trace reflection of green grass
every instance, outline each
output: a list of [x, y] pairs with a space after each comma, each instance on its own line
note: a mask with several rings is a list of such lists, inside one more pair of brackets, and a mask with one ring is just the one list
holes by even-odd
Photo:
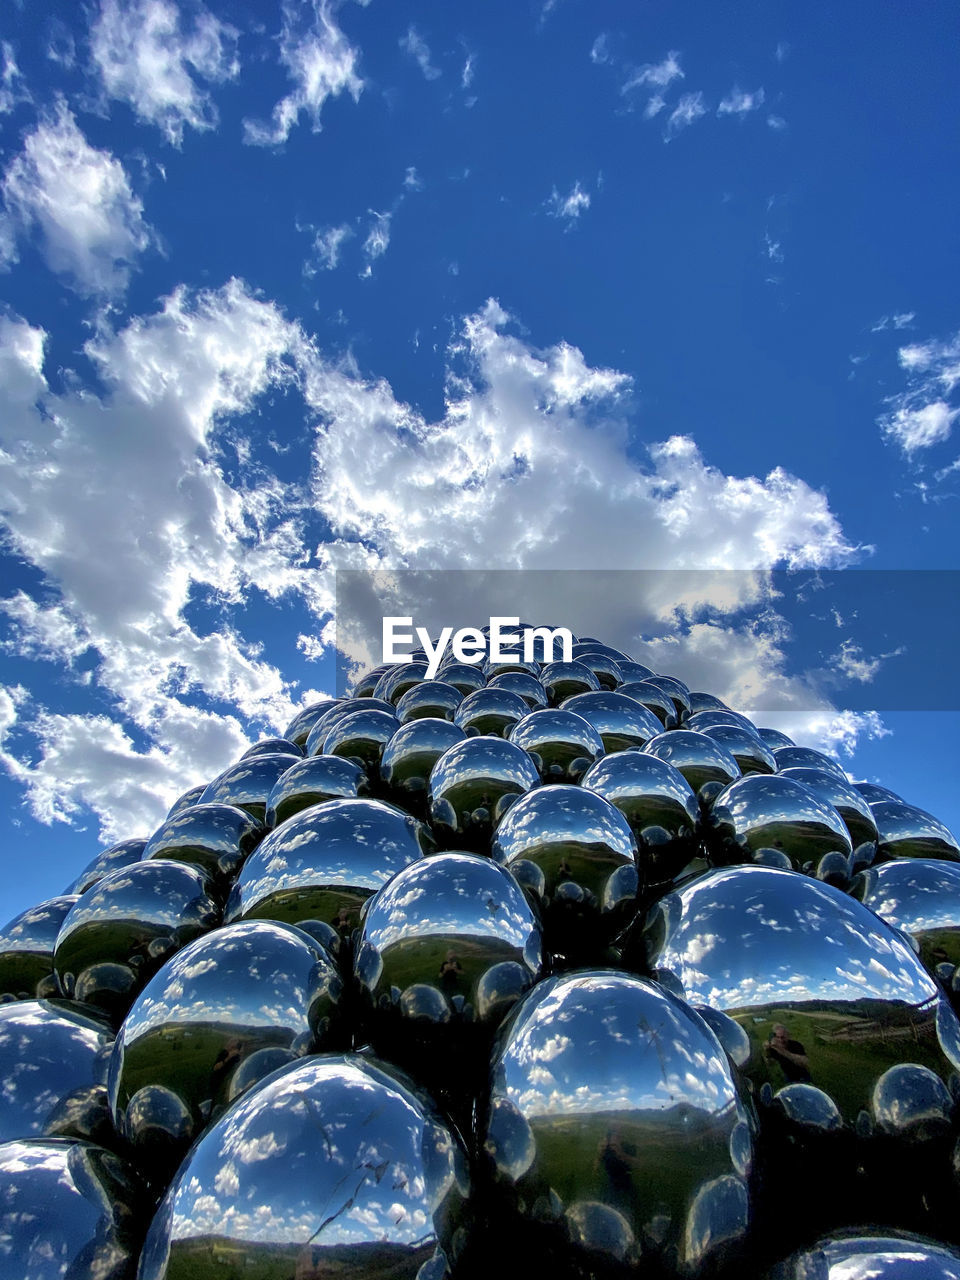
[[[521, 961], [521, 956], [517, 949], [493, 937], [472, 938], [452, 934], [432, 937], [415, 937], [392, 944], [388, 949], [380, 989], [394, 985], [402, 991], [414, 983], [426, 983], [437, 987], [449, 995], [460, 994], [469, 999], [473, 998], [477, 982], [492, 964], [510, 960]], [[453, 952], [462, 970], [455, 983], [447, 987], [441, 983], [440, 972], [449, 952]]]
[[347, 1246], [245, 1242], [235, 1243], [223, 1237], [207, 1236], [182, 1241], [172, 1249], [164, 1280], [219, 1280], [242, 1275], [245, 1280], [317, 1280], [337, 1276], [361, 1276], [366, 1280], [400, 1280], [416, 1273], [417, 1268], [433, 1253], [433, 1245], [407, 1246], [367, 1243]]

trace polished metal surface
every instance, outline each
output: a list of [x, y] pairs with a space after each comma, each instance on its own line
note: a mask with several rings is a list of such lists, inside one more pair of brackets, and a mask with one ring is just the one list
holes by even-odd
[[532, 712], [516, 723], [509, 731], [508, 739], [527, 752], [544, 782], [578, 782], [588, 767], [605, 753], [603, 740], [591, 722], [571, 710], [551, 708], [543, 708]]
[[385, 748], [380, 767], [381, 778], [392, 801], [422, 819], [427, 817], [429, 778], [434, 765], [443, 753], [453, 745], [466, 739], [463, 729], [448, 720], [425, 718], [406, 723], [397, 730]]
[[355, 761], [331, 755], [311, 756], [296, 762], [278, 778], [268, 796], [265, 812], [265, 823], [268, 828], [273, 828], [307, 807], [329, 800], [366, 797], [369, 790], [369, 781], [363, 768]]
[[340, 936], [348, 935], [357, 924], [361, 903], [404, 866], [434, 849], [430, 834], [423, 824], [394, 806], [373, 799], [333, 800], [301, 811], [270, 833], [247, 859], [229, 896], [225, 917], [228, 922], [243, 918], [273, 919], [293, 924], [315, 919], [333, 927]]
[[579, 926], [567, 924], [564, 912], [598, 917], [610, 936], [627, 922], [635, 906], [639, 884], [637, 868], [637, 842], [625, 817], [615, 806], [586, 786], [558, 785], [535, 789], [516, 801], [499, 824], [490, 848], [492, 858], [511, 869], [553, 914], [546, 918], [547, 942], [558, 950], [569, 951], [568, 933]]
[[567, 698], [580, 693], [599, 690], [601, 686], [597, 678], [589, 667], [576, 660], [570, 662], [558, 661], [546, 664], [539, 673], [539, 678], [551, 705], [559, 705]]
[[521, 673], [537, 678], [543, 665], [535, 659], [527, 660], [520, 657], [495, 662], [486, 658], [480, 666], [488, 685], [498, 675], [513, 673]]
[[742, 775], [734, 756], [720, 743], [707, 734], [687, 729], [679, 729], [658, 734], [644, 745], [643, 752], [670, 764], [681, 773], [691, 788], [696, 792], [707, 783], [719, 783], [724, 787]]
[[0, 1145], [0, 1275], [9, 1280], [135, 1280], [140, 1247], [149, 1217], [150, 1202], [133, 1169], [126, 1162], [92, 1143], [65, 1139], [15, 1141]]
[[694, 1003], [705, 1003], [734, 1017], [750, 1037], [752, 1052], [744, 1071], [756, 1089], [800, 1082], [815, 1085], [832, 1099], [847, 1124], [855, 1124], [862, 1110], [870, 1115], [877, 1084], [888, 1068], [907, 1061], [931, 1069], [945, 1084], [960, 1066], [960, 1023], [938, 985], [925, 970], [907, 940], [856, 899], [827, 884], [794, 872], [748, 865], [709, 872], [666, 896], [654, 907], [646, 924], [647, 962], [657, 976]]
[[357, 761], [371, 780], [379, 779], [380, 765], [384, 749], [401, 724], [395, 714], [373, 708], [350, 713], [338, 720], [326, 733], [323, 744], [323, 753]]
[[754, 774], [733, 782], [713, 801], [707, 821], [713, 848], [727, 860], [749, 860], [752, 854], [761, 849], [780, 850], [790, 858], [795, 868], [800, 871], [808, 862], [817, 863], [826, 853], [837, 852], [850, 856], [853, 848], [848, 830], [836, 809], [803, 783], [782, 776]]
[[426, 661], [411, 661], [390, 666], [380, 678], [375, 688], [373, 696], [391, 703], [395, 706], [404, 693], [416, 684], [426, 680], [428, 667]]
[[167, 812], [167, 818], [175, 817], [179, 813], [195, 804], [200, 802], [201, 797], [206, 787], [206, 783], [201, 783], [181, 794]]
[[506, 1025], [493, 1063], [491, 1097], [482, 1125], [482, 1144], [514, 1233], [526, 1224], [593, 1274], [621, 1267], [669, 1275], [693, 1275], [731, 1257], [747, 1241], [751, 1212], [753, 1124], [714, 1032], [691, 1008], [653, 983], [618, 971], [590, 969], [542, 981], [521, 1003]]
[[396, 714], [402, 724], [418, 718], [435, 718], [452, 720], [465, 695], [455, 686], [438, 679], [424, 681], [411, 687], [398, 701]]
[[581, 780], [581, 785], [601, 796], [618, 809], [628, 824], [638, 844], [642, 878], [645, 885], [657, 885], [669, 880], [683, 868], [695, 854], [699, 812], [697, 796], [680, 771], [671, 764], [645, 752], [625, 752], [605, 757], [592, 766]]
[[596, 677], [602, 689], [613, 690], [625, 681], [619, 663], [608, 654], [592, 649], [587, 649], [583, 652], [573, 654], [577, 661], [581, 662], [591, 670]]
[[260, 823], [264, 822], [267, 799], [275, 783], [284, 772], [297, 762], [297, 758], [285, 753], [271, 753], [240, 760], [225, 770], [206, 787], [199, 801], [203, 804], [224, 804], [234, 806], [245, 810]]
[[772, 751], [763, 743], [755, 731], [745, 729], [737, 725], [720, 724], [705, 727], [702, 731], [728, 749], [734, 757], [743, 773], [771, 774], [776, 772], [776, 761]]
[[304, 744], [304, 751], [307, 756], [321, 754], [325, 751], [325, 741], [328, 734], [337, 723], [349, 715], [361, 711], [382, 710], [394, 716], [396, 709], [392, 703], [371, 696], [366, 698], [356, 698], [339, 700], [335, 703], [328, 704], [330, 709], [318, 718], [312, 726]]
[[822, 800], [836, 809], [847, 828], [854, 848], [867, 844], [876, 844], [878, 837], [876, 823], [869, 805], [866, 800], [845, 778], [827, 770], [805, 767], [791, 767], [783, 770], [780, 775], [802, 783], [811, 789]]
[[851, 886], [851, 893], [890, 925], [909, 935], [917, 944], [921, 958], [931, 973], [942, 963], [960, 965], [960, 864], [935, 859], [909, 858], [884, 863], [863, 870]]
[[650, 668], [640, 663], [630, 660], [616, 659], [621, 674], [623, 683], [633, 683], [645, 680], [656, 673]]
[[878, 857], [891, 859], [909, 857], [938, 858], [960, 862], [960, 843], [945, 825], [928, 812], [903, 802], [880, 800], [870, 805], [878, 830]]
[[266, 1075], [278, 1065], [339, 1044], [341, 980], [333, 960], [322, 946], [299, 928], [266, 920], [251, 920], [229, 925], [194, 941], [175, 955], [136, 998], [117, 1036], [110, 1063], [108, 1089], [115, 1124], [138, 1164], [156, 1178], [161, 1172], [172, 1176], [193, 1139], [239, 1094], [256, 1083], [258, 1062]]
[[431, 772], [428, 786], [430, 822], [438, 841], [446, 848], [486, 851], [492, 831], [512, 803], [521, 795], [540, 785], [540, 778], [533, 760], [520, 746], [496, 737], [474, 737], [453, 745], [438, 759]]
[[863, 1229], [859, 1231], [843, 1231], [824, 1238], [775, 1266], [767, 1280], [960, 1280], [960, 1252], [946, 1244], [904, 1233], [890, 1234]]
[[670, 729], [676, 728], [679, 723], [675, 705], [671, 696], [657, 685], [646, 680], [624, 683], [617, 692], [622, 696], [631, 698], [651, 712], [658, 722], [657, 733], [664, 728]]
[[296, 714], [294, 718], [286, 728], [282, 736], [294, 742], [301, 747], [305, 746], [308, 736], [315, 723], [344, 699], [328, 699], [308, 705]]
[[228, 804], [202, 803], [191, 807], [165, 822], [149, 839], [142, 856], [143, 860], [168, 859], [197, 866], [221, 882], [231, 881], [248, 855], [264, 835], [265, 827], [246, 810]]
[[540, 927], [525, 896], [511, 873], [487, 857], [448, 851], [404, 867], [365, 904], [353, 971], [364, 1000], [364, 1025], [375, 1050], [421, 1074], [431, 1068], [424, 1052], [440, 1055], [434, 1062], [442, 1073], [450, 1066], [449, 1053], [471, 1051], [481, 1057], [490, 1050], [489, 1037], [520, 997], [544, 974], [544, 960]]
[[654, 713], [634, 698], [621, 693], [606, 691], [581, 694], [565, 699], [561, 705], [562, 710], [573, 712], [588, 720], [599, 733], [607, 752], [623, 751], [642, 746], [662, 731], [662, 724]]
[[0, 1142], [43, 1136], [71, 1136], [110, 1142], [112, 1127], [105, 1086], [114, 1035], [109, 1023], [91, 1010], [67, 1003], [28, 1000], [0, 1006]]
[[487, 687], [494, 689], [503, 689], [520, 696], [531, 710], [548, 707], [547, 696], [539, 679], [526, 672], [503, 672], [490, 679]]
[[352, 698], [372, 697], [377, 684], [384, 673], [390, 669], [391, 664], [382, 664], [362, 674], [356, 679], [352, 686], [351, 693]]
[[485, 686], [486, 678], [480, 666], [467, 664], [454, 661], [447, 661], [441, 665], [437, 674], [437, 678], [456, 687], [465, 696]]
[[111, 846], [95, 855], [77, 878], [65, 889], [66, 894], [82, 894], [107, 874], [121, 867], [133, 864], [140, 860], [147, 842], [146, 838], [138, 838], [125, 840]]
[[529, 708], [527, 702], [518, 694], [502, 688], [486, 687], [467, 696], [458, 707], [453, 718], [455, 723], [469, 736], [486, 735], [507, 736], [511, 727], [528, 714]]
[[758, 731], [752, 721], [747, 717], [728, 708], [719, 708], [693, 712], [686, 723], [685, 728], [702, 732], [721, 725], [737, 726], [758, 736]]
[[763, 742], [774, 751], [781, 748], [790, 747], [796, 745], [788, 735], [776, 729], [764, 727], [761, 727], [756, 729]]
[[386, 1066], [355, 1055], [320, 1055], [281, 1069], [248, 1093], [194, 1146], [156, 1214], [143, 1251], [138, 1280], [172, 1280], [197, 1275], [304, 1277], [388, 1277], [392, 1280], [443, 1280], [446, 1260], [455, 1265], [462, 1242], [461, 1209], [470, 1189], [463, 1150], [428, 1102]]
[[96, 1006], [114, 1017], [122, 1017], [137, 993], [166, 959], [183, 945], [220, 923], [220, 912], [210, 877], [197, 867], [169, 860], [152, 860], [115, 870], [84, 893], [68, 912], [55, 945], [54, 966], [62, 991], [71, 999]]
[[729, 710], [726, 704], [716, 695], [704, 691], [692, 690], [690, 693], [691, 715], [708, 710]]
[[888, 801], [904, 803], [903, 798], [888, 788], [869, 782], [853, 783], [855, 788], [867, 801], [871, 805], [875, 803]]
[[692, 712], [689, 687], [681, 681], [674, 677], [663, 675], [654, 675], [646, 678], [646, 683], [652, 684], [670, 697], [673, 703], [677, 717], [678, 723], [688, 718]]
[[53, 955], [54, 947], [61, 925], [69, 910], [78, 899], [78, 895], [64, 895], [43, 902], [22, 912], [0, 930], [0, 1000], [29, 999], [58, 994], [58, 985], [54, 976]]
[[839, 780], [846, 781], [846, 775], [843, 769], [835, 760], [823, 753], [807, 747], [792, 745], [772, 749], [778, 772], [783, 772], [792, 768], [811, 768], [833, 773]]
[[288, 739], [275, 737], [260, 740], [243, 753], [240, 759], [247, 759], [258, 755], [277, 754], [288, 754], [296, 758], [300, 758], [304, 755], [302, 746]]
[[584, 655], [595, 654], [604, 656], [619, 664], [630, 660], [627, 654], [592, 637], [581, 637], [575, 638], [572, 650], [572, 657], [577, 661]]

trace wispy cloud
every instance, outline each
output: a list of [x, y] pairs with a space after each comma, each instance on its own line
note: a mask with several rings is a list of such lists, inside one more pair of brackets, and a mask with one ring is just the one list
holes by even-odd
[[339, 264], [341, 247], [345, 241], [355, 234], [352, 228], [347, 222], [339, 225], [325, 228], [316, 233], [311, 254], [304, 266], [304, 275], [313, 276], [320, 270], [334, 270]]
[[554, 188], [546, 203], [549, 215], [568, 222], [568, 230], [579, 218], [582, 212], [590, 207], [591, 196], [582, 188], [579, 179], [564, 197]]
[[461, 88], [465, 90], [472, 85], [475, 73], [475, 67], [476, 59], [473, 53], [469, 51], [464, 62], [461, 73]]
[[871, 327], [871, 332], [876, 333], [891, 330], [899, 331], [909, 329], [916, 317], [914, 312], [904, 312], [884, 316]]
[[[960, 382], [960, 332], [945, 340], [930, 340], [901, 347], [898, 351], [898, 361], [907, 378], [907, 388], [886, 400], [890, 409], [878, 420], [884, 435], [899, 445], [906, 454], [912, 455], [948, 440], [960, 409], [953, 401]], [[913, 319], [912, 314], [904, 312], [905, 326]]]
[[621, 91], [625, 95], [641, 87], [647, 86], [662, 89], [670, 85], [674, 80], [684, 78], [684, 73], [679, 64], [680, 53], [676, 51], [670, 51], [660, 64], [646, 64], [633, 70], [623, 85]]
[[664, 141], [668, 142], [707, 113], [707, 109], [703, 101], [703, 94], [699, 92], [691, 93], [682, 96], [668, 118], [665, 131]]
[[596, 37], [590, 51], [590, 59], [594, 64], [601, 65], [605, 64], [611, 61], [612, 57], [610, 49], [610, 41], [608, 33], [604, 32]]
[[277, 145], [285, 142], [303, 112], [309, 117], [313, 133], [321, 130], [321, 112], [328, 98], [347, 92], [357, 102], [365, 85], [357, 70], [359, 50], [351, 44], [334, 19], [332, 6], [329, 0], [313, 0], [298, 6], [288, 0], [284, 5], [280, 44], [280, 59], [294, 85], [294, 89], [274, 106], [271, 123], [248, 119], [244, 120], [244, 141], [254, 145]]
[[721, 100], [716, 114], [720, 117], [729, 115], [743, 117], [759, 109], [765, 101], [765, 93], [762, 87], [751, 93], [742, 91], [736, 86]]
[[15, 52], [11, 43], [4, 41], [0, 45], [0, 114], [9, 114], [18, 103], [30, 101], [30, 96], [16, 61]]
[[427, 81], [439, 78], [442, 74], [440, 70], [432, 64], [430, 49], [425, 41], [412, 24], [406, 34], [399, 42], [400, 48], [416, 61]]
[[386, 252], [390, 242], [392, 212], [380, 213], [370, 210], [372, 219], [363, 246], [363, 253], [367, 263], [360, 274], [362, 278], [369, 278], [372, 274], [372, 264]]
[[128, 102], [140, 120], [158, 126], [173, 145], [181, 146], [185, 126], [200, 130], [214, 128], [219, 117], [209, 92], [197, 83], [198, 78], [216, 84], [236, 77], [240, 70], [236, 50], [239, 32], [228, 24], [220, 21], [201, 5], [197, 8], [191, 30], [182, 30], [180, 10], [169, 0], [102, 0], [90, 33], [91, 53], [107, 98]]

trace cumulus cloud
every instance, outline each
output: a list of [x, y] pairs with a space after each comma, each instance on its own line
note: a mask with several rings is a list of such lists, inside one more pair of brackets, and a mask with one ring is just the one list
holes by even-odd
[[[888, 410], [878, 421], [886, 437], [897, 443], [906, 454], [911, 455], [946, 441], [951, 435], [953, 424], [960, 413], [960, 408], [952, 401], [960, 382], [960, 332], [944, 340], [934, 339], [901, 347], [898, 352], [898, 361], [907, 378], [907, 388], [887, 400]], [[903, 328], [913, 319], [912, 314], [894, 318], [904, 320]]]
[[66, 277], [81, 294], [116, 294], [125, 290], [134, 261], [151, 243], [151, 231], [143, 216], [143, 206], [132, 190], [122, 164], [107, 152], [91, 147], [69, 109], [61, 102], [53, 114], [45, 116], [25, 139], [22, 151], [9, 163], [0, 186], [12, 223], [20, 234], [38, 233], [41, 250], [50, 269]]
[[[431, 63], [431, 53], [428, 45], [412, 24], [408, 29], [406, 34], [399, 42], [400, 48], [416, 61], [425, 78], [429, 81], [439, 78], [442, 72]], [[464, 74], [464, 88], [469, 82]]]
[[221, 83], [237, 76], [240, 67], [236, 54], [237, 30], [200, 6], [190, 29], [182, 28], [180, 11], [171, 0], [101, 0], [99, 12], [90, 29], [91, 52], [106, 97], [129, 103], [139, 120], [159, 127], [170, 143], [180, 147], [185, 127], [203, 130], [216, 127], [218, 116], [209, 91], [197, 82]]
[[[364, 377], [351, 360], [331, 360], [273, 304], [234, 281], [199, 295], [179, 288], [153, 314], [134, 318], [118, 330], [103, 328], [86, 345], [103, 390], [88, 388], [74, 375], [59, 394], [44, 381], [44, 332], [17, 316], [0, 322], [0, 503], [11, 547], [44, 576], [48, 591], [42, 603], [18, 593], [5, 601], [6, 623], [22, 652], [90, 670], [98, 699], [92, 710], [63, 713], [21, 690], [0, 700], [7, 735], [3, 761], [43, 820], [73, 820], [93, 809], [107, 838], [150, 829], [179, 790], [213, 776], [239, 755], [251, 733], [281, 729], [299, 701], [274, 664], [243, 632], [244, 606], [251, 601], [296, 601], [315, 623], [299, 640], [304, 656], [317, 659], [331, 640], [332, 568], [742, 568], [744, 586], [691, 587], [680, 613], [676, 596], [648, 604], [646, 618], [657, 620], [664, 668], [674, 665], [666, 637], [684, 628], [709, 684], [741, 702], [762, 700], [781, 678], [777, 636], [693, 616], [706, 603], [719, 616], [759, 597], [769, 567], [842, 564], [853, 552], [823, 495], [779, 468], [762, 478], [728, 476], [705, 461], [693, 439], [677, 436], [642, 446], [630, 435], [630, 379], [614, 369], [594, 366], [566, 341], [541, 349], [515, 335], [510, 318], [494, 300], [466, 319], [450, 353], [445, 409], [434, 421], [397, 398], [386, 381]], [[316, 426], [308, 451], [282, 480], [253, 457], [265, 429], [254, 411], [265, 394], [297, 396]], [[605, 592], [601, 631], [631, 606]]]
[[578, 179], [570, 191], [565, 196], [561, 196], [555, 187], [546, 203], [547, 210], [550, 216], [566, 221], [568, 228], [578, 220], [581, 213], [590, 207], [591, 197], [582, 187]]
[[287, 0], [283, 8], [283, 19], [280, 37], [280, 59], [294, 85], [293, 90], [274, 106], [271, 123], [248, 119], [244, 121], [244, 140], [252, 145], [277, 145], [285, 142], [303, 112], [309, 117], [313, 133], [321, 130], [321, 112], [328, 99], [347, 91], [356, 103], [359, 99], [364, 83], [357, 70], [359, 50], [353, 46], [335, 21], [333, 4], [328, 0], [314, 0], [299, 6]]

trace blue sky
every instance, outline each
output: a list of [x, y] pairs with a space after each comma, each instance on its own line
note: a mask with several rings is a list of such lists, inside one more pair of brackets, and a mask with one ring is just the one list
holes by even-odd
[[[2, 834], [11, 853], [2, 914], [58, 892], [105, 841], [152, 831], [178, 792], [215, 774], [332, 682], [330, 619], [335, 568], [951, 569], [956, 567], [960, 342], [958, 303], [956, 6], [934, 0], [922, 6], [554, 2], [202, 4], [155, 0], [94, 0], [87, 6], [15, 0], [0, 18], [0, 517], [4, 521], [0, 693]], [[908, 641], [837, 622], [835, 650], [804, 653], [735, 598], [683, 619], [659, 602], [637, 624], [663, 670], [691, 678], [743, 708], [774, 685], [795, 705], [782, 722], [800, 739], [832, 747], [853, 775], [879, 778], [957, 829], [957, 700], [936, 711], [927, 694], [872, 713], [867, 688]], [[811, 709], [801, 675], [823, 661], [847, 663], [858, 699]]]

